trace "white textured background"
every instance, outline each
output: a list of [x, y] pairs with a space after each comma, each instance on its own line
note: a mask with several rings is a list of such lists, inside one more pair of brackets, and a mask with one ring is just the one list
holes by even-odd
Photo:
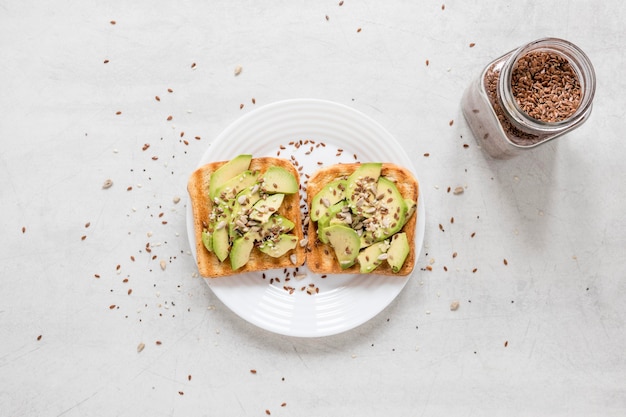
[[[264, 416], [362, 416], [622, 416], [626, 414], [626, 279], [626, 187], [624, 124], [626, 8], [619, 0], [530, 2], [470, 1], [434, 1], [264, 1], [0, 1], [0, 391], [0, 413], [4, 416]], [[395, 136], [415, 163], [427, 205], [425, 249], [407, 287], [387, 309], [364, 325], [340, 335], [317, 339], [293, 339], [259, 330], [231, 313], [195, 273], [185, 230], [186, 180], [213, 138], [239, 117], [259, 106], [287, 98], [321, 98], [349, 105], [378, 121]], [[499, 162], [486, 157], [473, 140], [458, 107], [463, 90], [488, 62], [520, 45], [544, 36], [558, 36], [576, 43], [589, 55], [597, 70], [597, 92], [592, 119], [566, 137], [513, 160]], [[467, 187], [461, 196], [445, 192], [450, 185]], [[100, 188], [107, 177], [115, 182], [111, 189]], [[452, 300], [460, 300], [458, 311], [448, 309]], [[244, 69], [237, 78], [232, 73], [238, 64]], [[433, 272], [421, 270], [432, 261]]]

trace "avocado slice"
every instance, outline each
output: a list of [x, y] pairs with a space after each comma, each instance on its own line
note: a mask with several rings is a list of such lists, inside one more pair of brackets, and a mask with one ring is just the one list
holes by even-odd
[[336, 256], [342, 269], [350, 268], [354, 264], [359, 253], [360, 239], [356, 231], [355, 231], [349, 227], [340, 225], [335, 225], [325, 228], [324, 232], [327, 237], [330, 244], [333, 248]]
[[253, 186], [244, 188], [234, 198], [229, 224], [229, 234], [232, 238], [236, 237], [237, 221], [241, 215], [245, 214], [247, 215], [254, 204], [262, 198], [258, 191], [259, 187], [256, 185]]
[[337, 203], [329, 207], [328, 211], [317, 221], [317, 229], [318, 239], [323, 243], [328, 243], [328, 239], [324, 232], [325, 228], [326, 228], [330, 225], [330, 221], [335, 217], [337, 213], [341, 212], [342, 210], [347, 204], [346, 200], [342, 200]]
[[212, 238], [211, 233], [206, 230], [203, 230], [201, 234], [201, 240], [204, 246], [209, 252], [213, 252], [212, 243]]
[[250, 164], [252, 159], [252, 155], [246, 154], [242, 154], [232, 159], [212, 173], [209, 180], [209, 197], [213, 200], [218, 195], [217, 192], [222, 184], [249, 169]]
[[380, 242], [369, 246], [360, 252], [357, 258], [360, 266], [360, 273], [370, 273], [380, 265], [384, 260], [386, 255], [385, 255], [390, 245], [384, 242]]
[[406, 225], [406, 223], [412, 215], [416, 212], [417, 206], [417, 205], [416, 201], [407, 198], [405, 201], [407, 207], [407, 211], [404, 222]]
[[345, 198], [345, 193], [347, 182], [346, 180], [335, 180], [324, 186], [314, 197], [311, 204], [310, 213], [311, 220], [317, 221], [327, 213], [330, 207], [337, 203]]
[[230, 254], [231, 269], [236, 270], [245, 265], [248, 261], [256, 240], [260, 239], [258, 232], [249, 232], [234, 240], [232, 246]]
[[258, 172], [247, 170], [243, 171], [243, 172], [228, 180], [218, 187], [215, 193], [215, 196], [225, 200], [233, 199], [239, 192], [251, 186], [257, 182], [258, 176]]
[[281, 205], [285, 195], [281, 193], [277, 194], [273, 194], [261, 199], [254, 204], [250, 212], [249, 217], [250, 218], [257, 221], [261, 223], [266, 223], [269, 219], [272, 214], [276, 212]]
[[228, 230], [225, 226], [220, 228], [213, 231], [211, 235], [212, 237], [211, 242], [211, 246], [213, 249], [213, 251], [220, 261], [222, 262], [228, 257], [230, 249], [230, 242], [228, 232]]
[[403, 265], [410, 251], [410, 247], [408, 239], [405, 232], [395, 234], [391, 239], [391, 243], [387, 252], [387, 262], [391, 267], [393, 272], [395, 273], [399, 272]]
[[266, 240], [259, 246], [259, 250], [264, 253], [270, 256], [275, 257], [279, 257], [283, 255], [296, 247], [298, 240], [296, 236], [291, 234], [281, 234], [275, 239], [270, 239]]
[[393, 182], [384, 177], [378, 178], [377, 193], [378, 196], [383, 195], [385, 196], [380, 200], [380, 204], [385, 208], [384, 212], [379, 209], [376, 216], [380, 226], [374, 233], [376, 241], [384, 240], [396, 233], [404, 226], [408, 209], [405, 200]]
[[287, 233], [295, 228], [295, 223], [283, 216], [277, 213], [272, 214], [266, 223], [261, 225], [262, 234], [269, 233], [276, 234], [283, 233]]
[[270, 166], [262, 176], [261, 186], [264, 192], [271, 194], [275, 193], [292, 194], [298, 193], [299, 185], [294, 175], [285, 168], [278, 166]]
[[381, 174], [382, 167], [382, 163], [378, 162], [372, 162], [368, 163], [363, 163], [347, 178], [346, 193], [346, 198], [353, 213], [357, 213], [357, 203], [359, 199], [354, 193], [358, 194], [361, 190], [366, 189], [371, 185], [376, 183]]

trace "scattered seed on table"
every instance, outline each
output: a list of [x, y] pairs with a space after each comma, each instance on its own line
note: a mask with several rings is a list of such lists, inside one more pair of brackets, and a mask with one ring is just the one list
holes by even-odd
[[196, 64], [195, 62], [191, 64], [191, 68], [194, 69], [195, 69], [197, 65]]
[[508, 262], [506, 258], [502, 260], [504, 261], [503, 262], [506, 267], [508, 264]]
[[475, 45], [475, 43], [470, 43], [469, 46], [471, 48], [473, 48]]
[[105, 64], [109, 63], [109, 61], [110, 60], [106, 59], [102, 62]]
[[169, 121], [171, 121], [173, 118], [173, 116], [171, 115], [169, 115], [166, 120]]
[[22, 227], [21, 231], [22, 229], [22, 233], [25, 233], [26, 231], [26, 227]]
[[449, 121], [449, 126], [453, 126], [454, 122], [453, 118], [452, 120]]
[[239, 65], [235, 67], [234, 71], [234, 75], [236, 76], [240, 75], [240, 74], [242, 71], [242, 67]]
[[117, 111], [116, 114], [116, 115], [120, 115], [123, 113], [121, 111]]
[[173, 93], [173, 89], [169, 88], [166, 90], [170, 93]]
[[457, 186], [454, 190], [453, 194], [454, 193], [456, 195], [462, 194], [464, 191], [463, 187], [459, 186]]
[[113, 181], [110, 179], [106, 179], [108, 180], [105, 180], [102, 187], [103, 189], [107, 189], [111, 187], [113, 185]]
[[40, 341], [42, 339], [42, 335], [38, 335], [36, 339], [38, 341]]
[[157, 95], [156, 97], [155, 95], [155, 100], [158, 101], [160, 101], [160, 97]]

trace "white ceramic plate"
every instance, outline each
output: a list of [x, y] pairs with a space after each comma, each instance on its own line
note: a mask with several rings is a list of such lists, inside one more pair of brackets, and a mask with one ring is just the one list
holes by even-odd
[[[394, 137], [380, 125], [365, 115], [349, 107], [328, 101], [309, 99], [296, 99], [278, 102], [258, 108], [235, 121], [214, 140], [198, 165], [214, 161], [228, 160], [242, 153], [251, 154], [255, 157], [277, 156], [295, 161], [300, 168], [301, 181], [320, 167], [341, 162], [393, 162], [409, 169], [415, 174], [413, 164]], [[277, 270], [240, 274], [235, 276], [205, 280], [216, 296], [235, 313], [252, 324], [278, 334], [301, 337], [316, 337], [332, 335], [351, 329], [367, 321], [383, 310], [402, 290], [410, 277], [379, 276], [374, 274], [330, 275], [325, 278], [309, 272], [305, 266], [299, 268], [298, 274], [306, 277], [285, 281], [284, 270]], [[421, 251], [424, 236], [425, 220], [424, 204], [421, 192], [418, 203], [415, 246], [417, 259]], [[187, 230], [194, 257], [196, 257], [191, 205], [187, 207]], [[301, 288], [312, 285], [319, 289], [319, 293], [311, 294]], [[285, 284], [296, 289], [291, 294], [284, 289]]]

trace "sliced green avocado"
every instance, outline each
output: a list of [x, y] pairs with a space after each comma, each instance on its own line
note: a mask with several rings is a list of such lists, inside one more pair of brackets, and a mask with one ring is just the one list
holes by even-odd
[[242, 154], [232, 159], [212, 173], [209, 180], [209, 197], [213, 200], [218, 195], [217, 192], [220, 186], [229, 180], [249, 169], [250, 163], [252, 159], [252, 155], [246, 154]]
[[206, 230], [203, 230], [201, 235], [201, 239], [204, 246], [209, 252], [213, 252], [212, 243], [212, 238], [211, 233]]
[[375, 240], [378, 241], [386, 239], [396, 233], [404, 226], [408, 208], [404, 199], [393, 182], [383, 177], [378, 178], [377, 195], [384, 195], [380, 202], [386, 209], [385, 213], [376, 213], [380, 226], [374, 233]]
[[297, 193], [299, 189], [299, 185], [294, 175], [285, 168], [278, 166], [270, 166], [262, 176], [262, 188], [264, 192], [272, 194], [275, 193], [292, 194]]
[[235, 230], [237, 226], [236, 222], [242, 214], [247, 214], [254, 204], [262, 198], [258, 190], [258, 186], [254, 185], [250, 187], [247, 187], [240, 191], [234, 199], [229, 224], [229, 235], [234, 238], [236, 234]]
[[258, 173], [248, 170], [246, 170], [220, 185], [216, 191], [215, 197], [219, 197], [224, 196], [223, 198], [228, 199], [232, 199], [241, 191], [251, 186], [257, 182], [258, 177]]
[[333, 248], [336, 256], [342, 269], [346, 269], [354, 265], [356, 259], [359, 253], [360, 239], [356, 231], [355, 231], [349, 227], [340, 225], [334, 225], [326, 228], [324, 232], [327, 237], [330, 244]]
[[402, 232], [403, 233], [398, 233], [393, 236], [387, 253], [387, 262], [391, 267], [393, 272], [395, 273], [399, 272], [403, 265], [410, 251], [410, 245], [408, 241], [406, 233]]
[[405, 224], [416, 211], [417, 207], [417, 203], [414, 200], [406, 198], [405, 201], [407, 207], [407, 211], [404, 222]]
[[328, 243], [328, 239], [324, 232], [325, 228], [327, 228], [330, 224], [331, 219], [335, 217], [337, 213], [341, 212], [342, 210], [347, 204], [346, 200], [342, 200], [337, 203], [331, 206], [328, 210], [317, 222], [317, 232], [319, 240], [324, 243]]
[[275, 257], [279, 257], [283, 255], [296, 247], [298, 240], [295, 235], [287, 234], [280, 234], [277, 239], [270, 239], [265, 241], [259, 246], [259, 250], [264, 253], [270, 256]]
[[272, 214], [278, 211], [278, 210], [281, 205], [285, 195], [281, 193], [269, 195], [265, 198], [259, 200], [253, 205], [249, 215], [249, 218], [263, 223], [267, 222]]
[[230, 249], [230, 242], [227, 228], [224, 226], [217, 229], [212, 232], [212, 240], [211, 245], [215, 254], [222, 263], [228, 256]]
[[329, 208], [345, 198], [345, 193], [347, 181], [345, 180], [335, 180], [324, 186], [314, 197], [311, 202], [310, 215], [312, 221], [317, 221], [323, 217], [328, 212]]
[[267, 222], [261, 226], [263, 232], [268, 233], [266, 232], [274, 231], [278, 230], [278, 233], [286, 233], [294, 229], [295, 223], [283, 216], [276, 213], [271, 215]]
[[234, 240], [232, 246], [230, 253], [231, 269], [236, 270], [243, 266], [249, 261], [250, 255], [254, 246], [254, 241], [260, 238], [259, 234], [255, 232], [256, 233], [247, 233], [240, 237]]
[[384, 259], [384, 255], [390, 246], [384, 242], [380, 242], [369, 246], [360, 252], [357, 258], [360, 266], [360, 273], [370, 273], [380, 265]]
[[375, 184], [381, 174], [382, 167], [382, 163], [376, 162], [371, 162], [369, 163], [363, 163], [348, 177], [346, 187], [346, 198], [351, 209], [355, 214], [357, 209], [357, 199], [354, 195], [355, 191], [368, 184]]

